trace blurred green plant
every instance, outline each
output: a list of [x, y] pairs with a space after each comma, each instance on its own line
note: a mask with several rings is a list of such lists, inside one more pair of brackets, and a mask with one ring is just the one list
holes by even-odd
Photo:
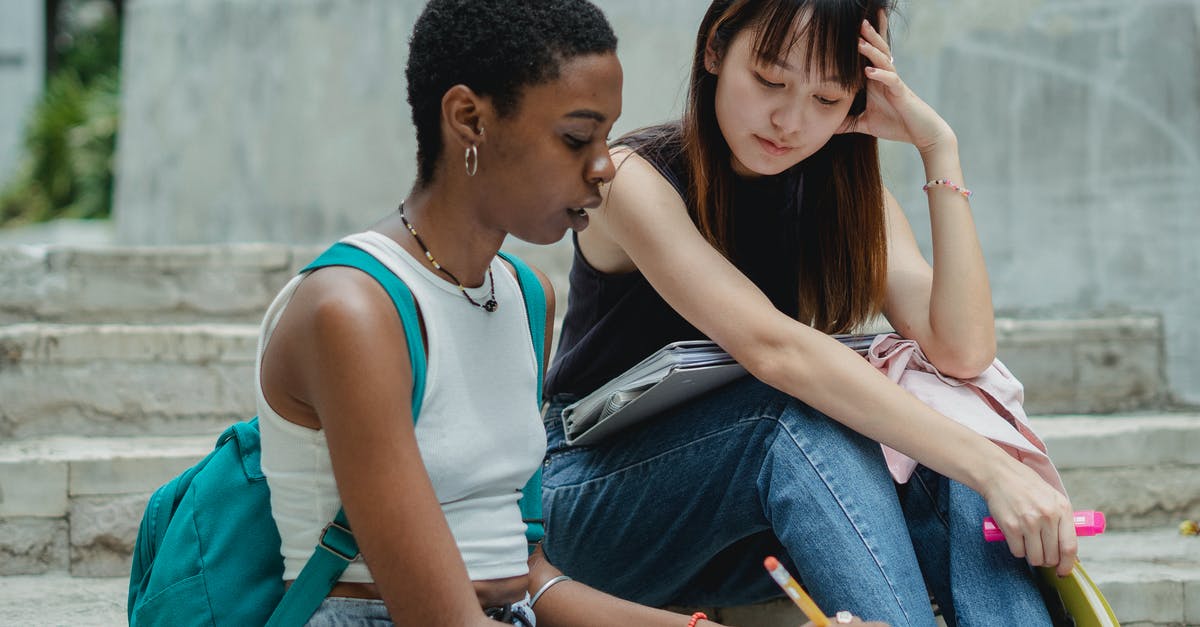
[[58, 68], [48, 81], [45, 91], [33, 110], [26, 128], [24, 141], [25, 153], [14, 177], [0, 192], [0, 227], [63, 218], [104, 218], [110, 216], [113, 188], [113, 161], [119, 117], [119, 67], [120, 23], [114, 12], [109, 12], [101, 19], [74, 32], [65, 33]]

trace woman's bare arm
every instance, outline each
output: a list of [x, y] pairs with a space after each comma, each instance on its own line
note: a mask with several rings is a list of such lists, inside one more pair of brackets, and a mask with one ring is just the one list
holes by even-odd
[[[892, 326], [903, 336], [917, 341], [928, 358], [943, 373], [963, 379], [975, 377], [991, 364], [996, 352], [994, 316], [987, 270], [968, 200], [950, 188], [934, 187], [928, 191], [931, 221], [934, 263], [932, 267], [922, 256], [904, 212], [890, 191], [885, 190], [888, 242], [888, 273], [884, 312]], [[956, 149], [942, 148], [943, 152], [926, 156], [931, 179], [937, 178], [963, 181]]]
[[[552, 627], [628, 627], [633, 625], [648, 627], [684, 627], [690, 619], [686, 616], [626, 601], [569, 579], [555, 584], [538, 599], [534, 608], [539, 626]], [[540, 547], [530, 556], [530, 594], [536, 594], [544, 584], [562, 573], [547, 561]], [[699, 625], [714, 627], [716, 623], [709, 621], [699, 621]]]
[[982, 372], [995, 356], [994, 320], [987, 270], [967, 198], [945, 182], [961, 187], [965, 185], [959, 155], [957, 138], [950, 125], [904, 83], [897, 72], [887, 39], [888, 23], [886, 11], [880, 10], [878, 31], [864, 20], [860, 32], [860, 51], [872, 64], [864, 70], [867, 81], [867, 106], [861, 116], [848, 117], [844, 130], [911, 144], [920, 152], [925, 168], [926, 181], [943, 181], [927, 189], [933, 247], [933, 268], [922, 258], [902, 210], [890, 192], [885, 192], [889, 250], [889, 266], [885, 313], [895, 328], [907, 337], [917, 340], [925, 353], [942, 372], [961, 378], [970, 378]]
[[497, 624], [484, 616], [418, 450], [411, 412], [412, 375], [403, 328], [388, 295], [369, 276], [352, 269], [330, 268], [316, 272], [301, 284], [279, 325], [290, 324], [300, 340], [292, 344], [289, 357], [294, 378], [293, 393], [313, 407], [324, 429], [339, 493], [359, 547], [391, 615], [397, 623], [475, 625]]

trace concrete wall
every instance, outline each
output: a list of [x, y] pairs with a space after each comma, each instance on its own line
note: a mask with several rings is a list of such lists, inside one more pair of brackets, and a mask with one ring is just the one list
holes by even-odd
[[30, 109], [42, 91], [45, 71], [44, 48], [44, 8], [42, 2], [27, 0], [0, 0], [0, 187], [11, 179], [21, 157], [23, 136]]
[[416, 2], [373, 1], [139, 0], [127, 5], [122, 67], [122, 129], [118, 145], [119, 172], [115, 201], [119, 238], [132, 243], [179, 243], [268, 240], [285, 242], [321, 240], [362, 225], [368, 216], [379, 214], [402, 196], [412, 178], [412, 136], [402, 78], [406, 38], [418, 9]]
[[[1167, 374], [1174, 390], [1185, 400], [1200, 403], [1200, 332], [1195, 321], [1200, 302], [1200, 122], [1200, 2], [1193, 0], [1011, 0], [1001, 3], [984, 0], [909, 4], [897, 29], [895, 54], [902, 76], [953, 125], [959, 137], [968, 186], [977, 193], [972, 202], [990, 268], [995, 303], [1003, 312], [1070, 316], [1090, 312], [1135, 311], [1162, 314], [1167, 338]], [[914, 149], [889, 145], [885, 154], [886, 175], [927, 251], [929, 238], [927, 205], [919, 187], [924, 174]]]
[[[413, 0], [268, 0], [135, 0], [127, 7], [123, 53], [122, 126], [118, 149], [119, 170], [115, 203], [119, 238], [130, 243], [182, 243], [243, 241], [320, 242], [366, 224], [395, 207], [413, 182], [415, 146], [403, 78], [408, 36], [423, 3]], [[618, 132], [677, 115], [693, 36], [703, 8], [694, 0], [654, 1], [612, 0], [599, 3], [609, 14], [622, 40], [620, 50], [627, 76], [625, 110]]]
[[[1200, 403], [1200, 333], [1191, 321], [1200, 304], [1195, 277], [1200, 270], [1198, 193], [1200, 189], [1200, 0], [924, 0], [905, 4], [894, 34], [895, 52], [903, 78], [950, 121], [960, 136], [967, 184], [978, 193], [973, 204], [986, 249], [997, 307], [1005, 312], [1071, 316], [1110, 310], [1163, 314], [1168, 338], [1168, 373], [1179, 396]], [[170, 243], [260, 240], [314, 243], [359, 227], [393, 208], [414, 177], [413, 146], [402, 77], [407, 35], [421, 3], [414, 0], [134, 0], [128, 7], [123, 68], [123, 114], [116, 207], [119, 237], [130, 243]], [[621, 37], [620, 55], [626, 72], [625, 111], [617, 132], [678, 115], [695, 29], [705, 4], [699, 0], [599, 0]], [[919, 188], [925, 177], [912, 147], [888, 145], [884, 152], [886, 180], [905, 206], [923, 245], [928, 250], [928, 214]]]

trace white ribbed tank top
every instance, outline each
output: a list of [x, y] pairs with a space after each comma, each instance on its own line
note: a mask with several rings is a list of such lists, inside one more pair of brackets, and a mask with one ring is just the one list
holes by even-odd
[[[542, 461], [547, 442], [535, 393], [537, 365], [519, 284], [498, 257], [491, 264], [499, 310], [489, 314], [468, 302], [457, 288], [428, 269], [390, 238], [370, 230], [341, 240], [366, 250], [405, 282], [415, 297], [427, 332], [428, 360], [426, 386], [416, 434], [420, 454], [472, 580], [517, 576], [527, 573], [525, 527], [517, 504], [521, 489]], [[294, 579], [312, 553], [323, 527], [333, 519], [340, 505], [324, 433], [285, 420], [266, 403], [261, 384], [261, 360], [264, 347], [304, 275], [291, 279], [268, 309], [261, 328], [255, 371], [255, 389], [262, 440], [262, 467], [270, 489], [272, 512], [281, 536], [286, 579]], [[340, 580], [350, 582], [374, 581], [361, 558], [347, 568]], [[484, 302], [489, 292], [487, 281], [482, 287], [467, 290], [477, 302]], [[404, 345], [379, 349], [407, 351]]]

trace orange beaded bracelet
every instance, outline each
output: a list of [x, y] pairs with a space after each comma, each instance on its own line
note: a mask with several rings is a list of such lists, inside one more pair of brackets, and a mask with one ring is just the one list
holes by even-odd
[[706, 614], [702, 612], [695, 612], [691, 617], [687, 627], [696, 627], [699, 620], [707, 620], [708, 618]]

